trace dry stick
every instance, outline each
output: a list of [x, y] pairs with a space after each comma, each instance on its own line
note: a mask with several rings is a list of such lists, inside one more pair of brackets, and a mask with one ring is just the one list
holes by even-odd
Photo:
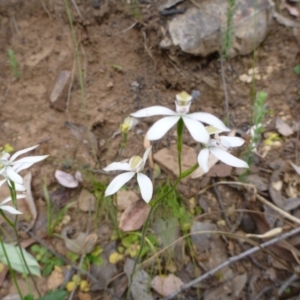
[[73, 65], [71, 75], [71, 80], [69, 85], [67, 98], [66, 107], [66, 112], [68, 115], [69, 111], [69, 107], [71, 94], [71, 90], [73, 85], [75, 70], [76, 64], [76, 54], [74, 58]]
[[198, 192], [198, 194], [202, 194], [203, 193], [210, 188], [215, 185], [238, 185], [253, 189], [255, 196], [257, 199], [266, 205], [270, 207], [284, 217], [300, 225], [300, 219], [295, 217], [276, 206], [267, 200], [263, 197], [258, 194], [255, 186], [251, 184], [248, 184], [240, 182], [229, 182], [222, 181], [218, 182], [205, 188]]
[[[231, 230], [229, 231], [233, 233], [235, 229], [233, 227], [230, 221], [227, 216], [226, 211], [225, 213], [225, 208], [222, 201], [221, 197], [216, 185], [214, 185], [213, 188], [217, 197], [217, 199], [221, 208], [222, 214], [224, 218], [228, 228]], [[252, 262], [252, 263], [258, 267], [258, 268], [263, 270], [264, 268], [256, 259], [251, 256], [249, 258]], [[237, 241], [240, 247], [245, 251], [247, 249], [245, 245], [238, 239]], [[213, 184], [215, 184], [214, 178], [213, 180]]]
[[116, 36], [120, 34], [124, 33], [130, 30], [135, 27], [136, 24], [137, 26], [138, 22], [137, 21], [135, 22], [131, 25], [123, 30], [117, 33], [112, 35], [112, 36]]
[[190, 288], [215, 274], [225, 267], [229, 266], [229, 265], [242, 259], [253, 254], [258, 251], [262, 249], [272, 245], [278, 242], [294, 235], [300, 233], [300, 227], [299, 227], [295, 229], [294, 229], [289, 232], [282, 234], [282, 235], [263, 243], [259, 246], [256, 246], [238, 255], [231, 257], [226, 261], [215, 268], [206, 273], [199, 277], [184, 285], [178, 290], [170, 295], [160, 300], [168, 300], [172, 299], [177, 296], [181, 292]]
[[222, 57], [222, 53], [221, 56], [220, 60], [221, 68], [221, 75], [223, 86], [225, 97], [225, 108], [226, 122], [228, 126], [229, 116], [229, 98], [228, 93], [227, 86], [225, 78], [224, 63], [224, 59]]
[[75, 8], [76, 11], [78, 15], [81, 19], [83, 22], [83, 18], [79, 9], [75, 1], [73, 0], [71, 0], [72, 3]]
[[156, 63], [155, 59], [152, 54], [150, 50], [147, 45], [147, 37], [145, 32], [143, 29], [141, 30], [144, 38], [144, 47], [146, 51], [150, 57], [153, 61], [154, 65], [154, 69], [156, 70]]

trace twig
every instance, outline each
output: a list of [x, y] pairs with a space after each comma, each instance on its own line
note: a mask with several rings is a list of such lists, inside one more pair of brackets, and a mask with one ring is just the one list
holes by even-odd
[[259, 292], [255, 297], [255, 298], [252, 299], [254, 300], [258, 300], [262, 299], [262, 296], [266, 293], [273, 290], [275, 288], [272, 286], [268, 286], [266, 287], [265, 287], [261, 290]]
[[[235, 229], [232, 225], [230, 221], [227, 216], [225, 208], [222, 201], [221, 196], [218, 190], [216, 185], [214, 185], [213, 188], [217, 197], [221, 210], [222, 214], [224, 218], [228, 228], [229, 228], [230, 232], [234, 233]], [[257, 261], [254, 257], [250, 256], [249, 258], [252, 262], [255, 265], [260, 269], [264, 270], [264, 267], [259, 263]], [[241, 248], [242, 248], [245, 252], [247, 248], [246, 247], [240, 240], [237, 240], [238, 243]], [[213, 180], [213, 184], [215, 184], [214, 178]]]
[[256, 196], [257, 199], [266, 205], [270, 207], [275, 211], [277, 212], [284, 217], [298, 224], [300, 224], [300, 219], [295, 217], [288, 213], [284, 211], [267, 200], [258, 194]]
[[299, 233], [300, 231], [300, 227], [294, 229], [289, 232], [282, 234], [282, 235], [263, 243], [259, 246], [256, 246], [238, 255], [234, 256], [230, 258], [226, 261], [215, 268], [206, 273], [199, 277], [184, 285], [179, 289], [175, 292], [168, 296], [162, 299], [163, 300], [168, 300], [172, 299], [177, 296], [181, 292], [190, 288], [215, 274], [225, 267], [229, 266], [229, 265], [242, 259], [253, 254], [262, 249], [272, 245], [287, 238]]
[[244, 187], [252, 189], [254, 191], [254, 195], [256, 198], [257, 199], [266, 205], [270, 207], [275, 211], [284, 217], [300, 225], [300, 219], [295, 217], [276, 206], [258, 194], [257, 195], [257, 191], [255, 185], [243, 183], [241, 182], [237, 182], [231, 181], [233, 182], [227, 181], [229, 182], [221, 181], [216, 183], [215, 183], [205, 188], [198, 192], [198, 194], [201, 194], [215, 185], [237, 185], [244, 186]]
[[152, 54], [147, 45], [147, 38], [146, 34], [144, 30], [141, 30], [144, 38], [144, 47], [146, 51], [150, 57], [153, 61], [154, 65], [154, 69], [156, 69], [156, 62]]
[[120, 34], [124, 33], [130, 30], [135, 27], [136, 24], [137, 26], [138, 22], [137, 21], [135, 22], [131, 25], [128, 27], [117, 33], [112, 35], [112, 36], [116, 36]]
[[221, 214], [222, 212], [223, 217], [225, 220], [227, 226], [230, 230], [232, 233], [232, 225], [230, 221], [227, 216], [226, 212], [224, 211], [226, 211], [224, 206], [219, 192], [216, 185], [215, 186], [215, 181], [216, 180], [212, 179], [213, 185], [213, 189], [215, 193], [221, 209]]
[[281, 296], [290, 285], [295, 281], [299, 279], [299, 275], [295, 274], [294, 274], [286, 280], [281, 286], [278, 291], [278, 295]]
[[83, 18], [79, 9], [75, 1], [73, 0], [71, 0], [72, 3], [75, 8], [76, 11], [78, 15], [81, 19], [83, 22]]
[[75, 55], [72, 69], [71, 78], [71, 80], [69, 85], [67, 98], [66, 107], [66, 112], [68, 115], [69, 110], [69, 106], [71, 93], [72, 85], [73, 87], [74, 76], [76, 64], [76, 57]]
[[229, 98], [228, 93], [227, 86], [225, 78], [224, 64], [224, 60], [221, 55], [220, 61], [221, 67], [221, 75], [223, 86], [225, 97], [225, 108], [226, 122], [228, 126], [229, 116]]

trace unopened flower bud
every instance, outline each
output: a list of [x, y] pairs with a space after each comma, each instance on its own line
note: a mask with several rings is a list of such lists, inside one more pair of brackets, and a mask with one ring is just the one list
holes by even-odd
[[176, 108], [176, 112], [181, 114], [185, 114], [189, 112], [190, 107], [192, 99], [193, 99], [191, 95], [190, 95], [184, 91], [179, 94], [176, 95], [176, 102], [175, 100]]

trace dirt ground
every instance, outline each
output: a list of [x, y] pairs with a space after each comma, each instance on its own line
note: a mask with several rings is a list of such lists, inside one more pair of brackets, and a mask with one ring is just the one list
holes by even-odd
[[[73, 19], [84, 83], [84, 102], [83, 99], [73, 37], [63, 1], [0, 0], [0, 145], [9, 144], [18, 150], [40, 143], [34, 155], [49, 154], [49, 159], [33, 168], [33, 193], [36, 198], [40, 198], [44, 181], [50, 189], [57, 186], [54, 176], [55, 169], [64, 169], [74, 174], [76, 170], [89, 170], [98, 181], [107, 182], [111, 179], [98, 171], [117, 158], [123, 136], [116, 134], [122, 120], [132, 112], [151, 105], [164, 105], [173, 109], [175, 95], [182, 91], [200, 90], [202, 96], [192, 104], [192, 111], [205, 111], [224, 119], [224, 93], [218, 56], [214, 54], [208, 57], [196, 57], [182, 53], [179, 49], [163, 50], [158, 46], [163, 34], [161, 29], [170, 17], [161, 16], [156, 8], [158, 1], [148, 1], [152, 4], [140, 4], [142, 20], [136, 20], [131, 10], [121, 1], [100, 1], [100, 8], [94, 8], [92, 1], [76, 1], [79, 11], [70, 3], [71, 14]], [[272, 69], [266, 78], [255, 82], [255, 90], [268, 92], [267, 104], [271, 113], [266, 117], [267, 131], [275, 131], [275, 117], [280, 117], [291, 126], [300, 120], [299, 75], [295, 74], [294, 67], [299, 64], [299, 37], [292, 30], [273, 21], [265, 41], [256, 50], [255, 66], [263, 70]], [[228, 59], [225, 63], [225, 77], [229, 94], [230, 128], [240, 128], [251, 122], [252, 99], [251, 92], [254, 85], [239, 81], [239, 77], [253, 67], [254, 55], [250, 55]], [[282, 146], [272, 150], [263, 158], [256, 161], [256, 171], [268, 180], [271, 172], [269, 164], [279, 158], [299, 164], [300, 158], [298, 150], [300, 146], [299, 133], [288, 137], [282, 137]], [[135, 130], [129, 133], [127, 145], [122, 154], [122, 158], [130, 157], [135, 153], [144, 153], [143, 143], [144, 135], [153, 121], [144, 119], [138, 124]], [[64, 99], [58, 106], [51, 104], [50, 97], [59, 73], [64, 70], [71, 71]], [[244, 199], [238, 191], [219, 188], [223, 196], [232, 194], [231, 200], [225, 200], [225, 207], [240, 206]], [[194, 181], [180, 186], [180, 191], [184, 198], [195, 196], [204, 183]], [[20, 74], [19, 78], [14, 77], [7, 54], [8, 48], [14, 51]], [[287, 278], [287, 274], [278, 272], [275, 277], [265, 276], [261, 283], [256, 285], [257, 294], [264, 284]], [[173, 138], [169, 132], [168, 137], [155, 144], [155, 151], [167, 146]], [[186, 138], [185, 144], [192, 147], [197, 146], [190, 138]], [[260, 268], [251, 278], [263, 276]], [[247, 271], [247, 267], [240, 269], [236, 267], [235, 272]], [[229, 299], [247, 299], [246, 292], [242, 297]], [[262, 254], [258, 259], [265, 260]], [[6, 287], [1, 294], [7, 293]]]

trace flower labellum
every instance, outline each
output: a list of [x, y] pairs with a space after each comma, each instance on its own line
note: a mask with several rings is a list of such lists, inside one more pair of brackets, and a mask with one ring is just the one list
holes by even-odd
[[123, 134], [127, 134], [129, 130], [130, 130], [136, 126], [138, 122], [136, 119], [130, 116], [128, 117], [126, 117], [123, 122], [120, 126], [120, 129]]

